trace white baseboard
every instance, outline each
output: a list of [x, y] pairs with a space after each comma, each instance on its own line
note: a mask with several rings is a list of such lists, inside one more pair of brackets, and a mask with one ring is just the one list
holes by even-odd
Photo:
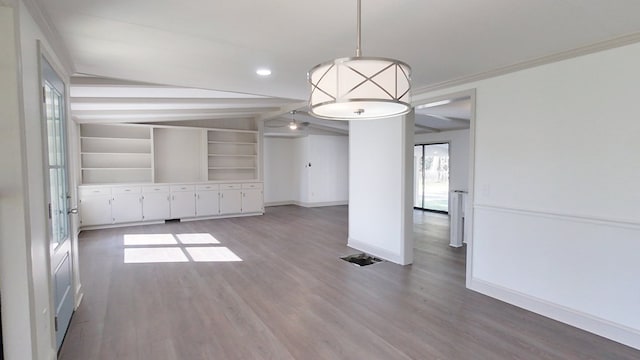
[[309, 208], [315, 207], [319, 207], [334, 206], [348, 205], [348, 200], [344, 200], [344, 201], [321, 202], [310, 203], [308, 202], [296, 202], [296, 205]]
[[267, 207], [277, 206], [292, 205], [296, 205], [296, 202], [292, 200], [288, 200], [290, 201], [283, 201], [269, 202], [265, 202], [264, 206]]
[[359, 251], [363, 252], [388, 261], [398, 264], [404, 265], [400, 255], [389, 251], [357, 240], [350, 237], [349, 236], [347, 246]]
[[75, 302], [74, 311], [77, 310], [81, 303], [84, 295], [82, 291], [82, 286], [80, 286], [76, 289], [75, 298], [74, 296]]
[[233, 214], [225, 215], [213, 216], [205, 217], [183, 218], [180, 219], [181, 222], [197, 221], [204, 220], [222, 219], [229, 218], [233, 218], [244, 217], [262, 215], [265, 213], [263, 212], [257, 212], [255, 213]]
[[534, 297], [497, 285], [478, 279], [471, 279], [468, 283], [469, 290], [470, 289], [505, 302], [581, 329], [601, 336], [620, 343], [640, 350], [640, 331], [626, 326], [622, 325], [585, 313]]
[[291, 200], [292, 201], [287, 201], [271, 202], [265, 203], [265, 206], [274, 206], [291, 205], [295, 205], [308, 208], [318, 207], [335, 206], [348, 205], [348, 200], [341, 201], [323, 202], [317, 202], [311, 203], [307, 202], [303, 202]]
[[[126, 223], [110, 224], [90, 226], [81, 227], [79, 231], [86, 230], [92, 230], [114, 228], [133, 226], [147, 225], [156, 224], [164, 224], [166, 220], [153, 220], [155, 221], [134, 222]], [[254, 212], [256, 213], [236, 214], [223, 215], [211, 216], [195, 217], [189, 218], [184, 218], [178, 219], [182, 222], [197, 221], [202, 220], [221, 219], [235, 217], [243, 217], [250, 216], [263, 215], [265, 212]], [[172, 219], [166, 219], [169, 220], [174, 220]]]

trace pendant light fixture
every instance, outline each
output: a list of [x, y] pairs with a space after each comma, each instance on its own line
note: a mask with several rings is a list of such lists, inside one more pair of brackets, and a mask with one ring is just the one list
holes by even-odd
[[308, 72], [308, 80], [311, 85], [311, 93], [309, 99], [310, 113], [319, 118], [334, 120], [345, 120], [376, 119], [402, 115], [408, 113], [411, 109], [411, 95], [410, 66], [403, 62], [393, 59], [361, 56], [361, 0], [357, 0], [357, 40], [355, 57], [337, 59], [317, 65]]
[[297, 130], [298, 128], [298, 124], [295, 119], [295, 116], [296, 110], [292, 110], [291, 112], [292, 116], [292, 120], [291, 121], [288, 125], [289, 129], [292, 130]]

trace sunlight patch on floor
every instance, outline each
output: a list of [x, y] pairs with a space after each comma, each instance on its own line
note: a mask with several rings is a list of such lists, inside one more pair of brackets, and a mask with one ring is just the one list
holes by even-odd
[[137, 263], [135, 264], [146, 263], [166, 263], [189, 262], [189, 260], [181, 248], [177, 247], [171, 248], [164, 247], [148, 248], [143, 247], [141, 248], [124, 248], [124, 263], [130, 264]]
[[170, 245], [177, 244], [177, 241], [173, 235], [174, 234], [124, 234], [124, 245], [127, 246], [150, 245]]
[[235, 262], [242, 261], [242, 259], [236, 255], [236, 254], [226, 247], [187, 247], [185, 249], [189, 255], [190, 255], [194, 262]]
[[201, 262], [239, 262], [244, 261], [226, 246], [216, 246], [222, 243], [209, 233], [182, 233], [180, 234], [127, 234], [123, 235], [123, 242], [124, 246], [123, 257], [124, 264], [174, 263]]
[[181, 243], [186, 245], [205, 244], [220, 244], [220, 241], [219, 241], [209, 233], [191, 233], [187, 234], [176, 234], [176, 236]]

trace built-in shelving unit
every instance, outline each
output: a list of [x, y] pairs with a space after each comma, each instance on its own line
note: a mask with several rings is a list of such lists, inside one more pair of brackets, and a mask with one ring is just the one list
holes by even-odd
[[153, 182], [153, 160], [151, 127], [122, 125], [82, 124], [80, 128], [80, 155], [82, 178], [82, 184], [101, 184], [135, 182]]
[[250, 130], [207, 130], [207, 161], [208, 181], [247, 180], [254, 180], [258, 179], [258, 132]]
[[220, 129], [176, 126], [121, 124], [80, 124], [80, 159], [83, 185], [139, 183], [165, 183], [211, 181], [259, 181], [260, 150], [259, 145], [259, 131], [242, 129]]

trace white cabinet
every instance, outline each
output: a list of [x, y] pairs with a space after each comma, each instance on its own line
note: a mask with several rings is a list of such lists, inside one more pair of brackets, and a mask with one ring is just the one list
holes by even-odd
[[111, 211], [114, 224], [115, 223], [137, 222], [142, 221], [142, 200], [140, 187], [113, 187], [112, 190], [113, 197], [112, 198]]
[[170, 193], [169, 186], [147, 186], [142, 188], [142, 202], [143, 220], [145, 221], [169, 219], [171, 217], [170, 198]]
[[112, 198], [110, 187], [104, 187], [92, 186], [90, 187], [82, 187], [79, 191], [79, 202], [80, 222], [81, 226], [87, 226], [111, 224], [112, 222], [111, 202]]
[[79, 190], [80, 200], [79, 207], [81, 226], [85, 227], [118, 224], [128, 224], [145, 221], [159, 221], [171, 219], [189, 219], [239, 214], [255, 214], [264, 212], [262, 183], [241, 183], [225, 184], [205, 183], [203, 184], [174, 184], [101, 185], [80, 186]]
[[258, 213], [263, 212], [263, 195], [262, 184], [256, 183], [251, 183], [247, 184], [220, 184], [220, 214]]
[[242, 193], [241, 184], [220, 184], [220, 214], [230, 214], [241, 213], [242, 205]]
[[212, 216], [220, 214], [219, 201], [219, 186], [216, 184], [207, 184], [205, 185], [198, 185], [196, 195], [196, 216]]
[[261, 189], [242, 189], [242, 212], [245, 213], [263, 212], [263, 194]]
[[171, 193], [171, 218], [178, 219], [192, 217], [196, 216], [195, 186], [191, 185], [173, 185], [170, 187]]

